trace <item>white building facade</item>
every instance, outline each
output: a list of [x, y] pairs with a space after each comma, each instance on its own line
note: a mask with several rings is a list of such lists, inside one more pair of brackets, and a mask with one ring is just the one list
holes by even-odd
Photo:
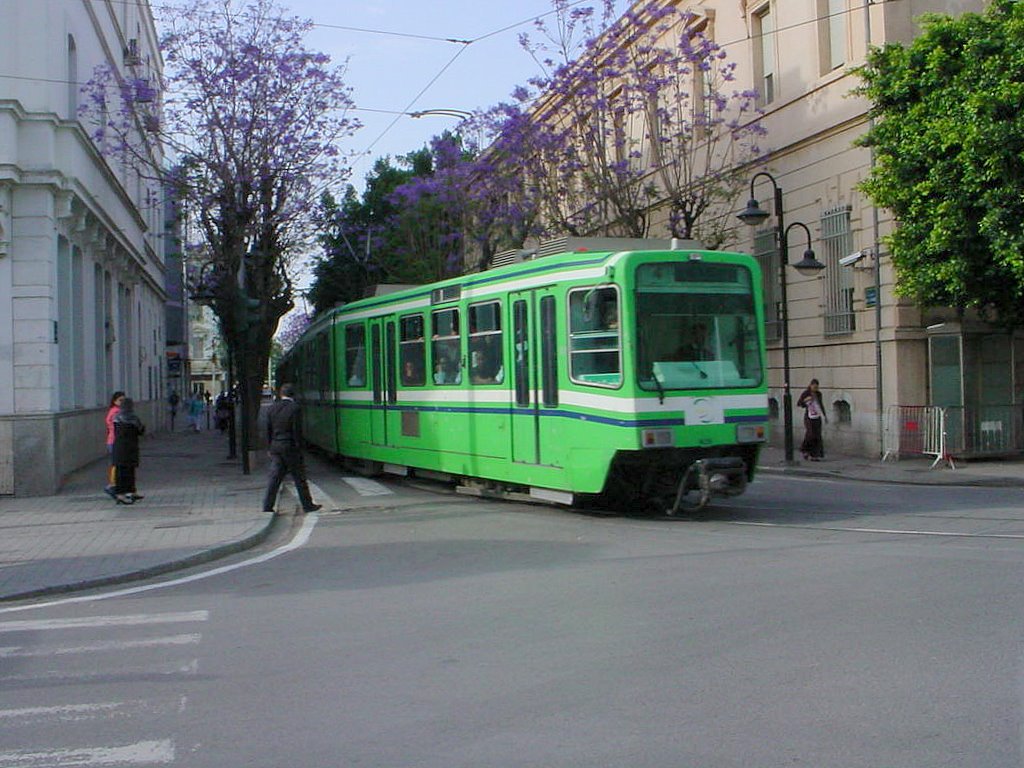
[[[142, 419], [154, 428], [162, 418], [165, 383], [165, 279], [161, 240], [163, 212], [160, 184], [99, 151], [87, 126], [78, 120], [83, 86], [98, 65], [107, 65], [121, 78], [147, 78], [159, 90], [160, 56], [149, 2], [118, 3], [79, 0], [59, 3], [8, 2], [0, 6], [0, 494], [35, 495], [54, 493], [68, 474], [105, 454], [104, 414], [112, 391], [122, 390], [135, 399]], [[160, 163], [159, 146], [151, 146], [152, 160]]]

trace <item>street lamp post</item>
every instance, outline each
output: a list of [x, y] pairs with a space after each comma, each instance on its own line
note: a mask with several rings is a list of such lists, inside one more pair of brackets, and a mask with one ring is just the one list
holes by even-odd
[[473, 117], [473, 113], [468, 111], [458, 109], [446, 108], [438, 108], [436, 109], [431, 109], [411, 112], [407, 113], [410, 117], [417, 118], [421, 118], [427, 116], [435, 116], [452, 117], [464, 119], [468, 119]]
[[[454, 118], [458, 119], [460, 123], [465, 123], [474, 117], [473, 113], [465, 110], [450, 108], [436, 108], [405, 113], [409, 116], [415, 119], [432, 116]], [[476, 138], [478, 149], [481, 148], [482, 140], [482, 132], [480, 126], [477, 124], [477, 134]]]
[[784, 219], [782, 189], [771, 174], [762, 171], [754, 175], [750, 183], [750, 198], [744, 211], [737, 215], [739, 219], [750, 226], [755, 226], [768, 218], [768, 212], [762, 209], [754, 196], [754, 185], [758, 178], [765, 177], [773, 184], [777, 239], [779, 251], [779, 267], [783, 361], [783, 399], [784, 455], [786, 463], [792, 463], [794, 459], [794, 446], [790, 376], [789, 317], [786, 268], [788, 264], [788, 232], [794, 227], [802, 228], [806, 232], [808, 244], [801, 261], [793, 265], [801, 274], [815, 274], [826, 267], [817, 260], [811, 246], [811, 234], [809, 228], [801, 222], [795, 222], [786, 227]]

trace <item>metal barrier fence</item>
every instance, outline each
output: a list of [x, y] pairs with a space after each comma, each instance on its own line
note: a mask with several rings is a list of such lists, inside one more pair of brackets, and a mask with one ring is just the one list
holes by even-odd
[[955, 458], [972, 458], [1014, 455], [1024, 452], [1024, 405], [1007, 405], [968, 407], [962, 406], [897, 406], [887, 407], [883, 435], [883, 461], [909, 455], [926, 455], [935, 457], [932, 467], [944, 462], [955, 469]]
[[953, 457], [946, 446], [945, 416], [944, 409], [936, 406], [908, 406], [896, 405], [887, 407], [883, 435], [883, 461], [890, 459], [898, 460], [903, 455], [924, 455], [935, 456], [932, 468], [943, 461], [955, 468]]
[[1024, 405], [988, 405], [971, 407], [951, 406], [944, 409], [946, 440], [950, 452], [959, 457], [967, 458], [991, 456], [1006, 456], [1020, 453], [1024, 448]]

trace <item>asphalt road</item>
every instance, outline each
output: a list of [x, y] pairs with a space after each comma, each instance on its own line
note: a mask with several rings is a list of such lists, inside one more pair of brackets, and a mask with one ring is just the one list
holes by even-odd
[[[1024, 508], [1019, 490], [906, 487], [764, 476], [747, 494], [687, 521], [593, 516], [552, 508], [483, 501], [400, 486], [305, 522], [291, 552], [250, 564], [260, 553], [247, 553], [213, 576], [102, 600], [58, 604], [17, 612], [0, 610], [0, 768], [175, 765], [202, 768], [359, 766], [453, 768], [600, 766], [688, 768], [1012, 766], [1022, 764], [1022, 617], [1024, 601]], [[339, 478], [314, 474], [327, 492], [341, 496]]]

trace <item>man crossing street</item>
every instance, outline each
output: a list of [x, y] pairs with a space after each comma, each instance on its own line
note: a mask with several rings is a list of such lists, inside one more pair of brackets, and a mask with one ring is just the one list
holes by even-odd
[[279, 389], [279, 399], [269, 406], [266, 416], [266, 432], [270, 462], [267, 487], [262, 508], [266, 512], [274, 512], [279, 487], [286, 474], [291, 474], [304, 512], [312, 512], [320, 509], [322, 505], [313, 503], [306, 478], [302, 450], [301, 409], [294, 399], [294, 385], [285, 382]]

